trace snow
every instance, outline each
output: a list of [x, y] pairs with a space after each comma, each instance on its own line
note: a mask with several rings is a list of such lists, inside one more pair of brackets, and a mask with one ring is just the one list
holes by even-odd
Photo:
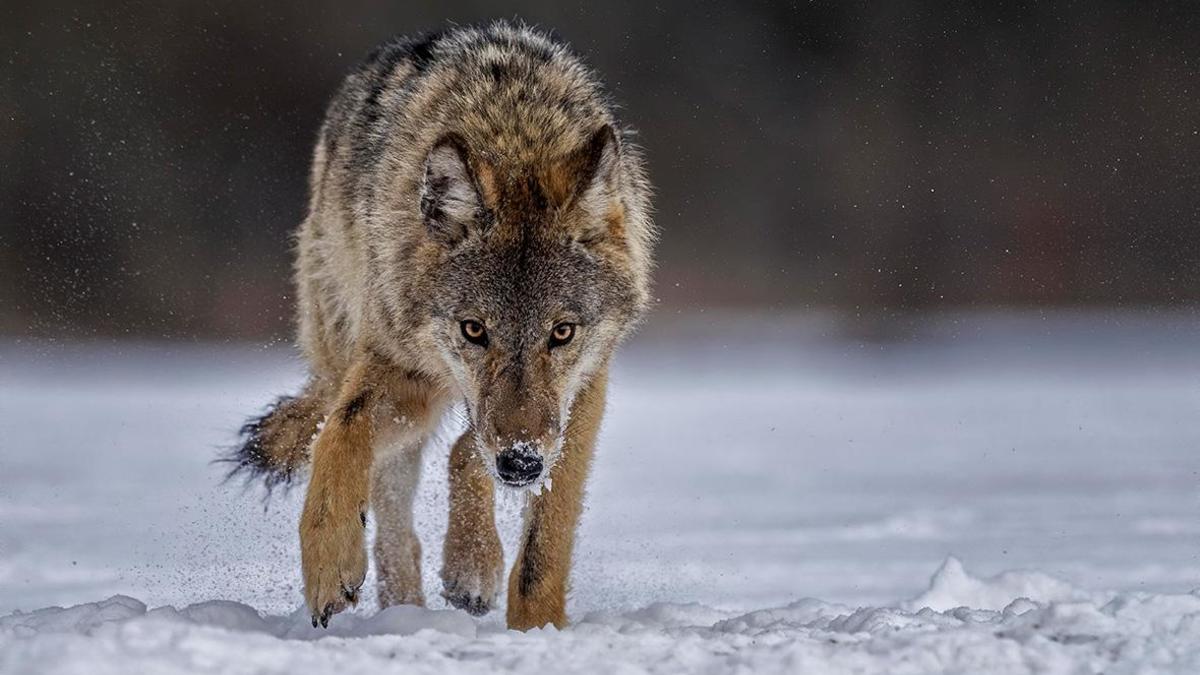
[[[653, 672], [994, 673], [1195, 671], [1200, 665], [1200, 594], [1088, 593], [1039, 572], [1011, 572], [989, 579], [972, 576], [952, 557], [935, 573], [928, 592], [901, 607], [853, 607], [806, 598], [776, 608], [737, 613], [695, 604], [657, 603], [636, 611], [587, 614], [567, 630], [542, 629], [523, 634], [477, 623], [463, 612], [394, 606], [369, 616], [345, 616], [327, 631], [312, 628], [304, 611], [265, 617], [248, 605], [224, 601], [150, 609], [126, 595], [64, 609], [54, 608], [0, 618], [0, 671], [49, 673], [210, 672], [292, 673], [298, 670], [341, 673]], [[938, 611], [922, 605], [930, 594], [947, 609]], [[969, 609], [978, 602], [1004, 605], [993, 609]]]
[[[221, 469], [208, 463], [248, 414], [300, 382], [301, 368], [285, 349], [226, 345], [0, 343], [0, 673], [369, 672], [441, 672], [1200, 673], [1200, 489], [1200, 362], [1195, 318], [1185, 314], [964, 315], [944, 317], [906, 340], [884, 341], [848, 336], [822, 317], [778, 318], [715, 316], [656, 321], [620, 355], [580, 539], [567, 629], [510, 633], [495, 612], [480, 621], [444, 607], [436, 577], [445, 517], [445, 432], [429, 446], [418, 508], [429, 609], [399, 606], [379, 612], [371, 600], [316, 631], [300, 606], [295, 526], [302, 490], [274, 497], [265, 512], [260, 492], [220, 482]], [[504, 492], [500, 516], [507, 554], [513, 552], [520, 501]]]

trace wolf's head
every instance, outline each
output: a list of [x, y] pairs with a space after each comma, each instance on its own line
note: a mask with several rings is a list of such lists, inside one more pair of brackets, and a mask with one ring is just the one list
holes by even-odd
[[577, 147], [557, 157], [534, 164], [490, 163], [487, 157], [474, 154], [465, 140], [451, 135], [438, 142], [427, 157], [420, 205], [430, 241], [439, 249], [439, 262], [430, 282], [429, 335], [465, 399], [479, 454], [493, 476], [509, 486], [527, 486], [547, 476], [560, 451], [573, 400], [637, 319], [647, 302], [645, 264], [637, 260], [637, 236], [628, 231], [625, 188], [623, 165], [619, 140], [611, 127], [605, 124]]

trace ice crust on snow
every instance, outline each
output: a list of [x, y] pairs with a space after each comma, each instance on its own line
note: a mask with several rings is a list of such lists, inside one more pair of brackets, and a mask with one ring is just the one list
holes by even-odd
[[150, 608], [126, 596], [65, 608], [50, 608], [0, 617], [0, 673], [202, 672], [280, 672], [336, 668], [340, 673], [424, 672], [643, 672], [716, 671], [866, 673], [986, 672], [991, 673], [1200, 672], [1200, 595], [1089, 592], [1038, 571], [1014, 571], [987, 578], [972, 576], [957, 559], [949, 558], [933, 576], [925, 593], [892, 607], [853, 607], [811, 599], [749, 612], [735, 612], [694, 604], [659, 603], [628, 612], [587, 614], [566, 630], [545, 629], [516, 634], [493, 623], [479, 623], [463, 612], [394, 606], [374, 614], [340, 614], [327, 631], [312, 628], [304, 610], [273, 617], [236, 602], [210, 601], [179, 608]]

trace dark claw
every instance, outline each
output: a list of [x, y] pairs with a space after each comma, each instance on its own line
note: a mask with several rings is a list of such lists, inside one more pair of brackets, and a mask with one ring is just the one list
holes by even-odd
[[365, 528], [367, 525], [367, 516], [366, 512], [360, 512], [360, 519], [363, 527]]
[[343, 594], [345, 598], [348, 602], [352, 604], [356, 604], [358, 600], [358, 589], [351, 589], [343, 586]]
[[472, 616], [480, 617], [488, 613], [491, 609], [489, 604], [481, 597], [465, 594], [459, 594], [449, 593], [444, 596], [449, 603], [454, 607], [465, 611]]
[[323, 628], [327, 628], [328, 626], [329, 619], [333, 612], [333, 605], [334, 604], [330, 603], [325, 606], [320, 618], [320, 623]]
[[319, 619], [317, 614], [313, 614], [311, 618], [312, 622], [312, 627], [315, 628], [318, 626]]
[[476, 597], [467, 609], [468, 613], [474, 616], [483, 616], [491, 609], [482, 597]]

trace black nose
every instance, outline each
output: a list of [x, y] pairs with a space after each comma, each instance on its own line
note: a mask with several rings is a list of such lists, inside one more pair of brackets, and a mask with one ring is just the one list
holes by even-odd
[[497, 472], [502, 481], [508, 484], [516, 486], [523, 486], [529, 484], [541, 474], [543, 467], [542, 457], [534, 450], [526, 446], [519, 446], [506, 449], [499, 453], [497, 457]]

